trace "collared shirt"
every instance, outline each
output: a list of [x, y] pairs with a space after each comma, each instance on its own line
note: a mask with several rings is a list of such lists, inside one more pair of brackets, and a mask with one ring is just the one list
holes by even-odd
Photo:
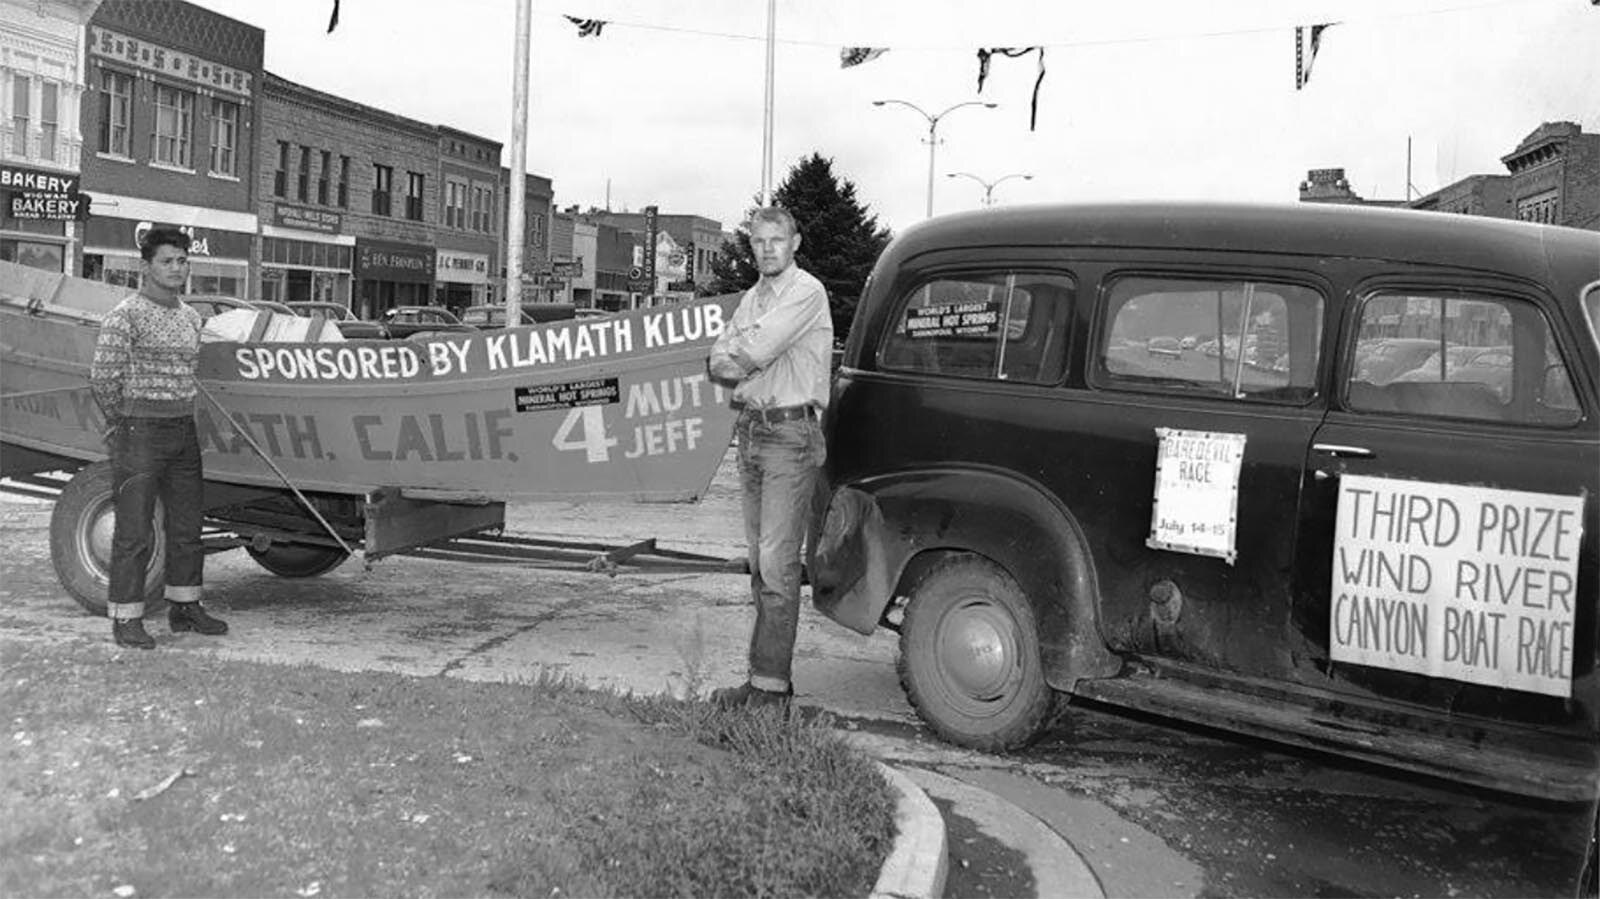
[[713, 375], [726, 380], [738, 380], [734, 395], [735, 402], [752, 408], [770, 408], [810, 404], [821, 411], [828, 403], [833, 330], [827, 292], [816, 278], [792, 264], [777, 276], [763, 276], [742, 298], [732, 318], [712, 349], [710, 367]]

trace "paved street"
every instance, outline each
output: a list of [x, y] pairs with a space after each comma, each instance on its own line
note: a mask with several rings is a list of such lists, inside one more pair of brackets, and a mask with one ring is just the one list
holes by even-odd
[[[808, 610], [802, 621], [796, 668], [800, 700], [836, 712], [859, 744], [888, 761], [976, 786], [1037, 816], [1078, 850], [1108, 896], [1538, 896], [1566, 894], [1583, 856], [1587, 811], [1407, 782], [1403, 776], [1167, 723], [1075, 704], [1042, 743], [1013, 758], [966, 752], [937, 742], [919, 727], [895, 680], [893, 635], [855, 636]], [[358, 559], [321, 579], [299, 582], [276, 579], [237, 550], [208, 559], [209, 597], [235, 628], [226, 640], [170, 636], [158, 625], [159, 651], [206, 652], [228, 657], [489, 680], [532, 678], [541, 668], [563, 671], [594, 685], [645, 691], [699, 691], [738, 680], [750, 618], [742, 578], [730, 574], [606, 575], [400, 558], [381, 560], [367, 570]], [[514, 533], [616, 543], [656, 536], [666, 547], [723, 556], [740, 552], [736, 497], [726, 465], [707, 500], [696, 506], [520, 506], [509, 523]], [[0, 498], [0, 636], [33, 641], [108, 640], [105, 623], [82, 614], [55, 582], [47, 552], [48, 502]], [[963, 819], [962, 806], [929, 789], [949, 820], [953, 858], [950, 894], [958, 899], [1032, 889], [1028, 872], [994, 850], [996, 836]]]

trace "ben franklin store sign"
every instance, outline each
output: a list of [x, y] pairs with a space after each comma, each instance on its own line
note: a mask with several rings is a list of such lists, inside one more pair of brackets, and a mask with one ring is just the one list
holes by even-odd
[[87, 219], [90, 197], [79, 192], [79, 175], [71, 173], [59, 173], [8, 165], [0, 165], [0, 194], [4, 199], [5, 215], [17, 219], [66, 221]]
[[396, 242], [363, 240], [358, 238], [356, 244], [354, 275], [358, 280], [372, 279], [386, 281], [431, 283], [435, 276], [436, 257], [433, 248]]

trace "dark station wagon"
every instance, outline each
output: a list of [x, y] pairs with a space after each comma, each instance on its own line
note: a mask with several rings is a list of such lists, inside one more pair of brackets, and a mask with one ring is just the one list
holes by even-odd
[[831, 501], [812, 569], [817, 608], [863, 634], [884, 626], [900, 632], [900, 680], [917, 712], [945, 739], [990, 751], [1018, 747], [1041, 733], [1058, 696], [1078, 696], [1494, 789], [1557, 800], [1591, 802], [1600, 794], [1600, 551], [1600, 343], [1600, 233], [1439, 213], [1349, 207], [1138, 204], [1008, 208], [939, 218], [906, 230], [881, 255], [860, 300], [826, 420]]

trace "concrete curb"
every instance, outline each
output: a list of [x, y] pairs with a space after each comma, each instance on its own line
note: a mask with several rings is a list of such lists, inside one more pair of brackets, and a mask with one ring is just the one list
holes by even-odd
[[952, 814], [972, 820], [981, 830], [1024, 855], [1034, 878], [1038, 896], [1078, 899], [1104, 899], [1106, 893], [1089, 865], [1075, 847], [1047, 824], [1029, 811], [981, 787], [929, 770], [911, 769], [910, 775], [924, 790], [950, 802]]
[[942, 816], [923, 790], [906, 775], [882, 762], [874, 762], [897, 795], [895, 819], [897, 832], [893, 845], [871, 894], [871, 899], [938, 899], [942, 896], [948, 870], [947, 835]]

